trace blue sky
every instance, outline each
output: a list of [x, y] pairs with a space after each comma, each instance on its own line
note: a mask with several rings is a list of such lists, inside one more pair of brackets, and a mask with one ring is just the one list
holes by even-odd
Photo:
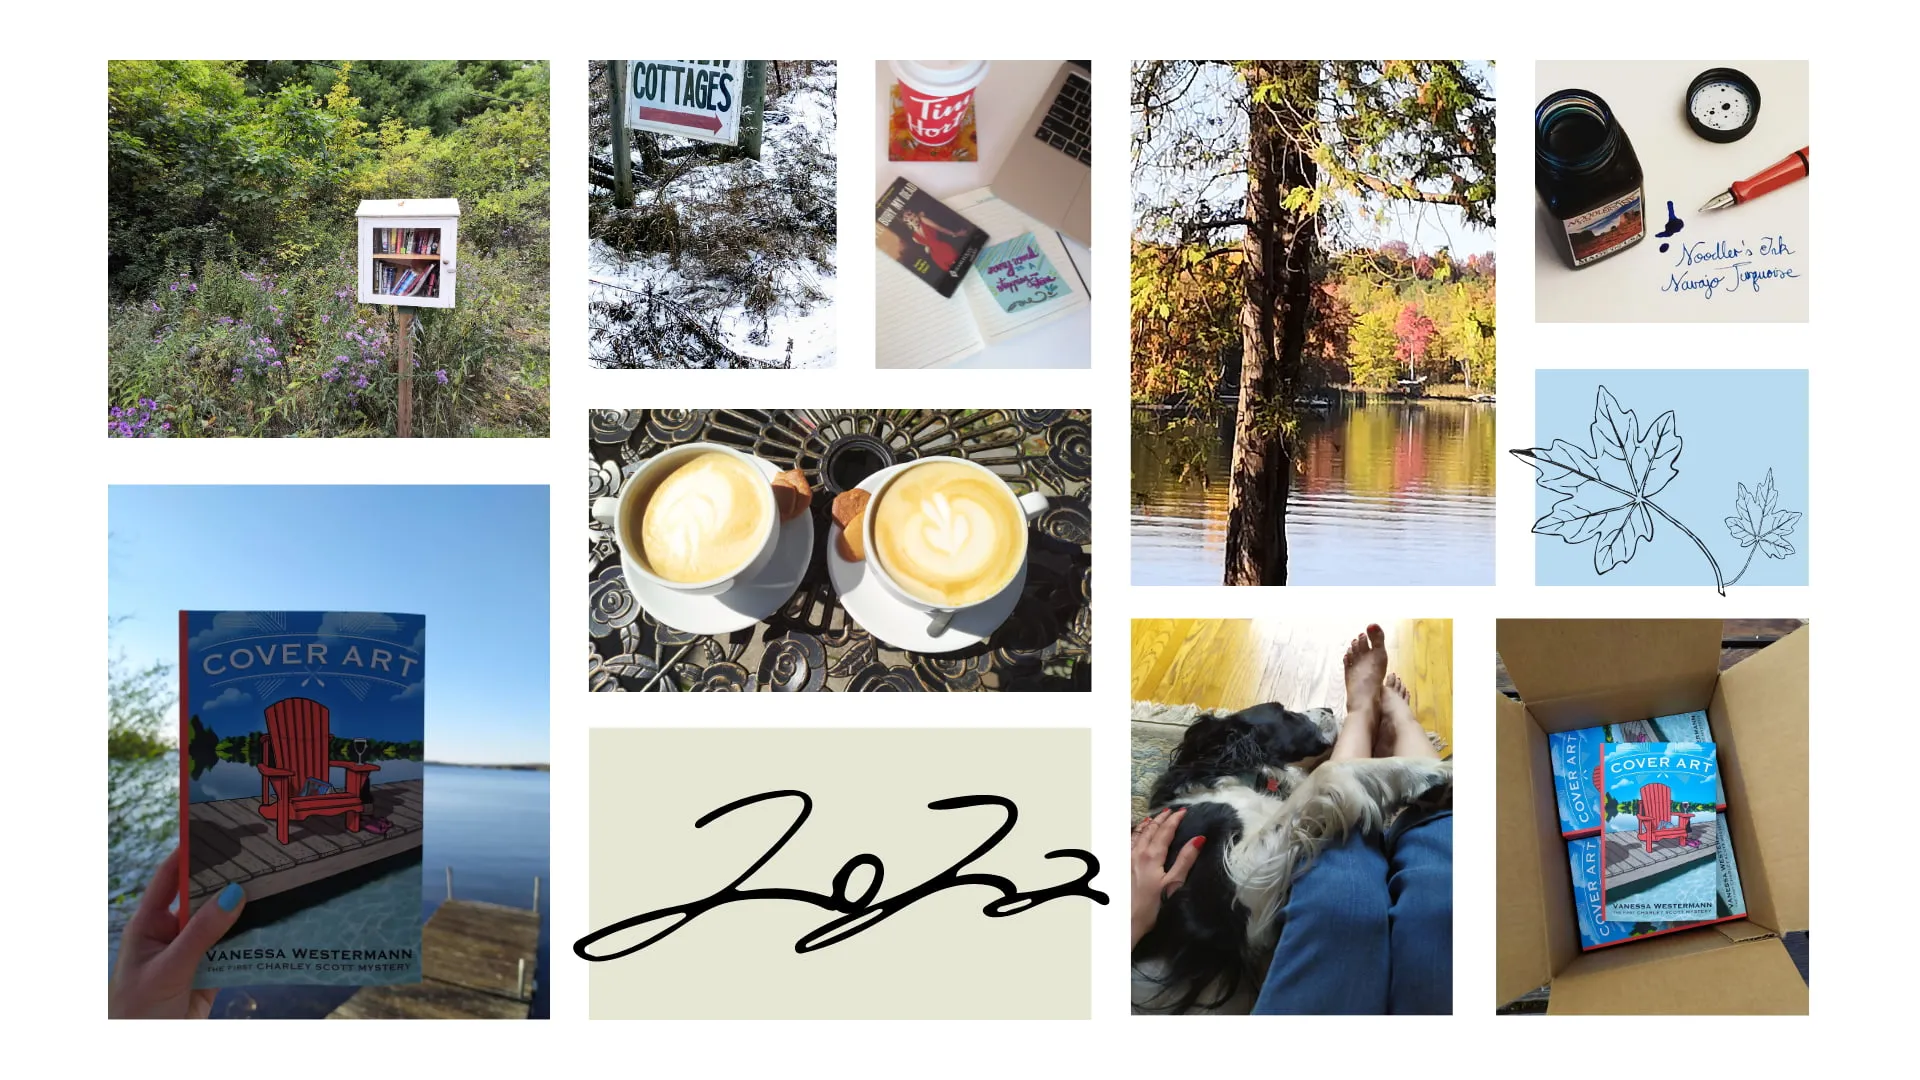
[[137, 668], [152, 662], [177, 663], [179, 610], [353, 611], [421, 614], [426, 618], [426, 703], [429, 758], [482, 764], [549, 761], [549, 494], [545, 486], [234, 486], [114, 486], [109, 488], [109, 617], [121, 620], [111, 631], [111, 646]]

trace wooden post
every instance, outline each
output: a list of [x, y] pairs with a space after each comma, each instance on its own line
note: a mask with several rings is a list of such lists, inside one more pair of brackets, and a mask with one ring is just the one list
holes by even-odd
[[631, 209], [633, 205], [631, 166], [631, 152], [627, 116], [627, 61], [610, 59], [607, 64], [611, 108], [612, 148], [616, 208]]
[[526, 995], [526, 958], [521, 956], [518, 960], [518, 969], [516, 981], [516, 991], [515, 998], [524, 999]]
[[753, 160], [760, 160], [761, 154], [766, 88], [767, 60], [747, 60], [745, 66], [742, 93], [742, 108], [738, 137], [739, 150]]
[[446, 899], [450, 901], [454, 898], [453, 889], [452, 869], [449, 864], [445, 869], [446, 883]]
[[411, 334], [414, 317], [414, 308], [402, 306], [397, 308], [398, 340], [395, 352], [395, 362], [398, 375], [398, 401], [397, 436], [404, 438], [412, 436], [412, 345]]
[[541, 880], [540, 876], [535, 876], [534, 881], [534, 885], [532, 910], [538, 913], [541, 887]]

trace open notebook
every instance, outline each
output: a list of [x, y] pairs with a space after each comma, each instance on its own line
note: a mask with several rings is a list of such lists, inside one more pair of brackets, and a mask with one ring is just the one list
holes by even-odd
[[[982, 188], [941, 201], [988, 233], [988, 246], [954, 297], [946, 299], [885, 252], [876, 252], [877, 366], [884, 368], [928, 368], [957, 360], [1078, 310], [1088, 303], [1087, 295], [1057, 232]], [[1007, 266], [1021, 255], [996, 250], [1028, 234], [1065, 289], [1063, 294], [1007, 312], [986, 281], [1018, 274], [1021, 268]], [[994, 274], [993, 267], [1009, 267]]]

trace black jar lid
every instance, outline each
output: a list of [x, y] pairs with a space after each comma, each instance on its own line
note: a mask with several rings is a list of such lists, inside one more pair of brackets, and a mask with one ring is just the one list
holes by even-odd
[[1692, 80], [1683, 103], [1688, 124], [1696, 135], [1714, 143], [1729, 143], [1742, 138], [1752, 130], [1760, 109], [1761, 95], [1756, 83], [1749, 77], [1736, 69], [1721, 67], [1704, 71]]

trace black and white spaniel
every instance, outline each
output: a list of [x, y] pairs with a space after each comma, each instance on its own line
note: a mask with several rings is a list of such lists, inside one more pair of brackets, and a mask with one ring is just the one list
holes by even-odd
[[1138, 1005], [1145, 1011], [1219, 1010], [1241, 994], [1258, 992], [1280, 932], [1280, 916], [1293, 884], [1327, 843], [1355, 830], [1378, 832], [1405, 807], [1451, 803], [1451, 761], [1399, 757], [1327, 762], [1341, 719], [1324, 707], [1297, 713], [1272, 702], [1230, 714], [1204, 716], [1191, 724], [1149, 797], [1149, 811], [1183, 807], [1188, 810], [1168, 851], [1168, 867], [1192, 837], [1204, 835], [1207, 841], [1184, 884], [1164, 900], [1156, 925], [1133, 949], [1134, 970], [1157, 990]]

